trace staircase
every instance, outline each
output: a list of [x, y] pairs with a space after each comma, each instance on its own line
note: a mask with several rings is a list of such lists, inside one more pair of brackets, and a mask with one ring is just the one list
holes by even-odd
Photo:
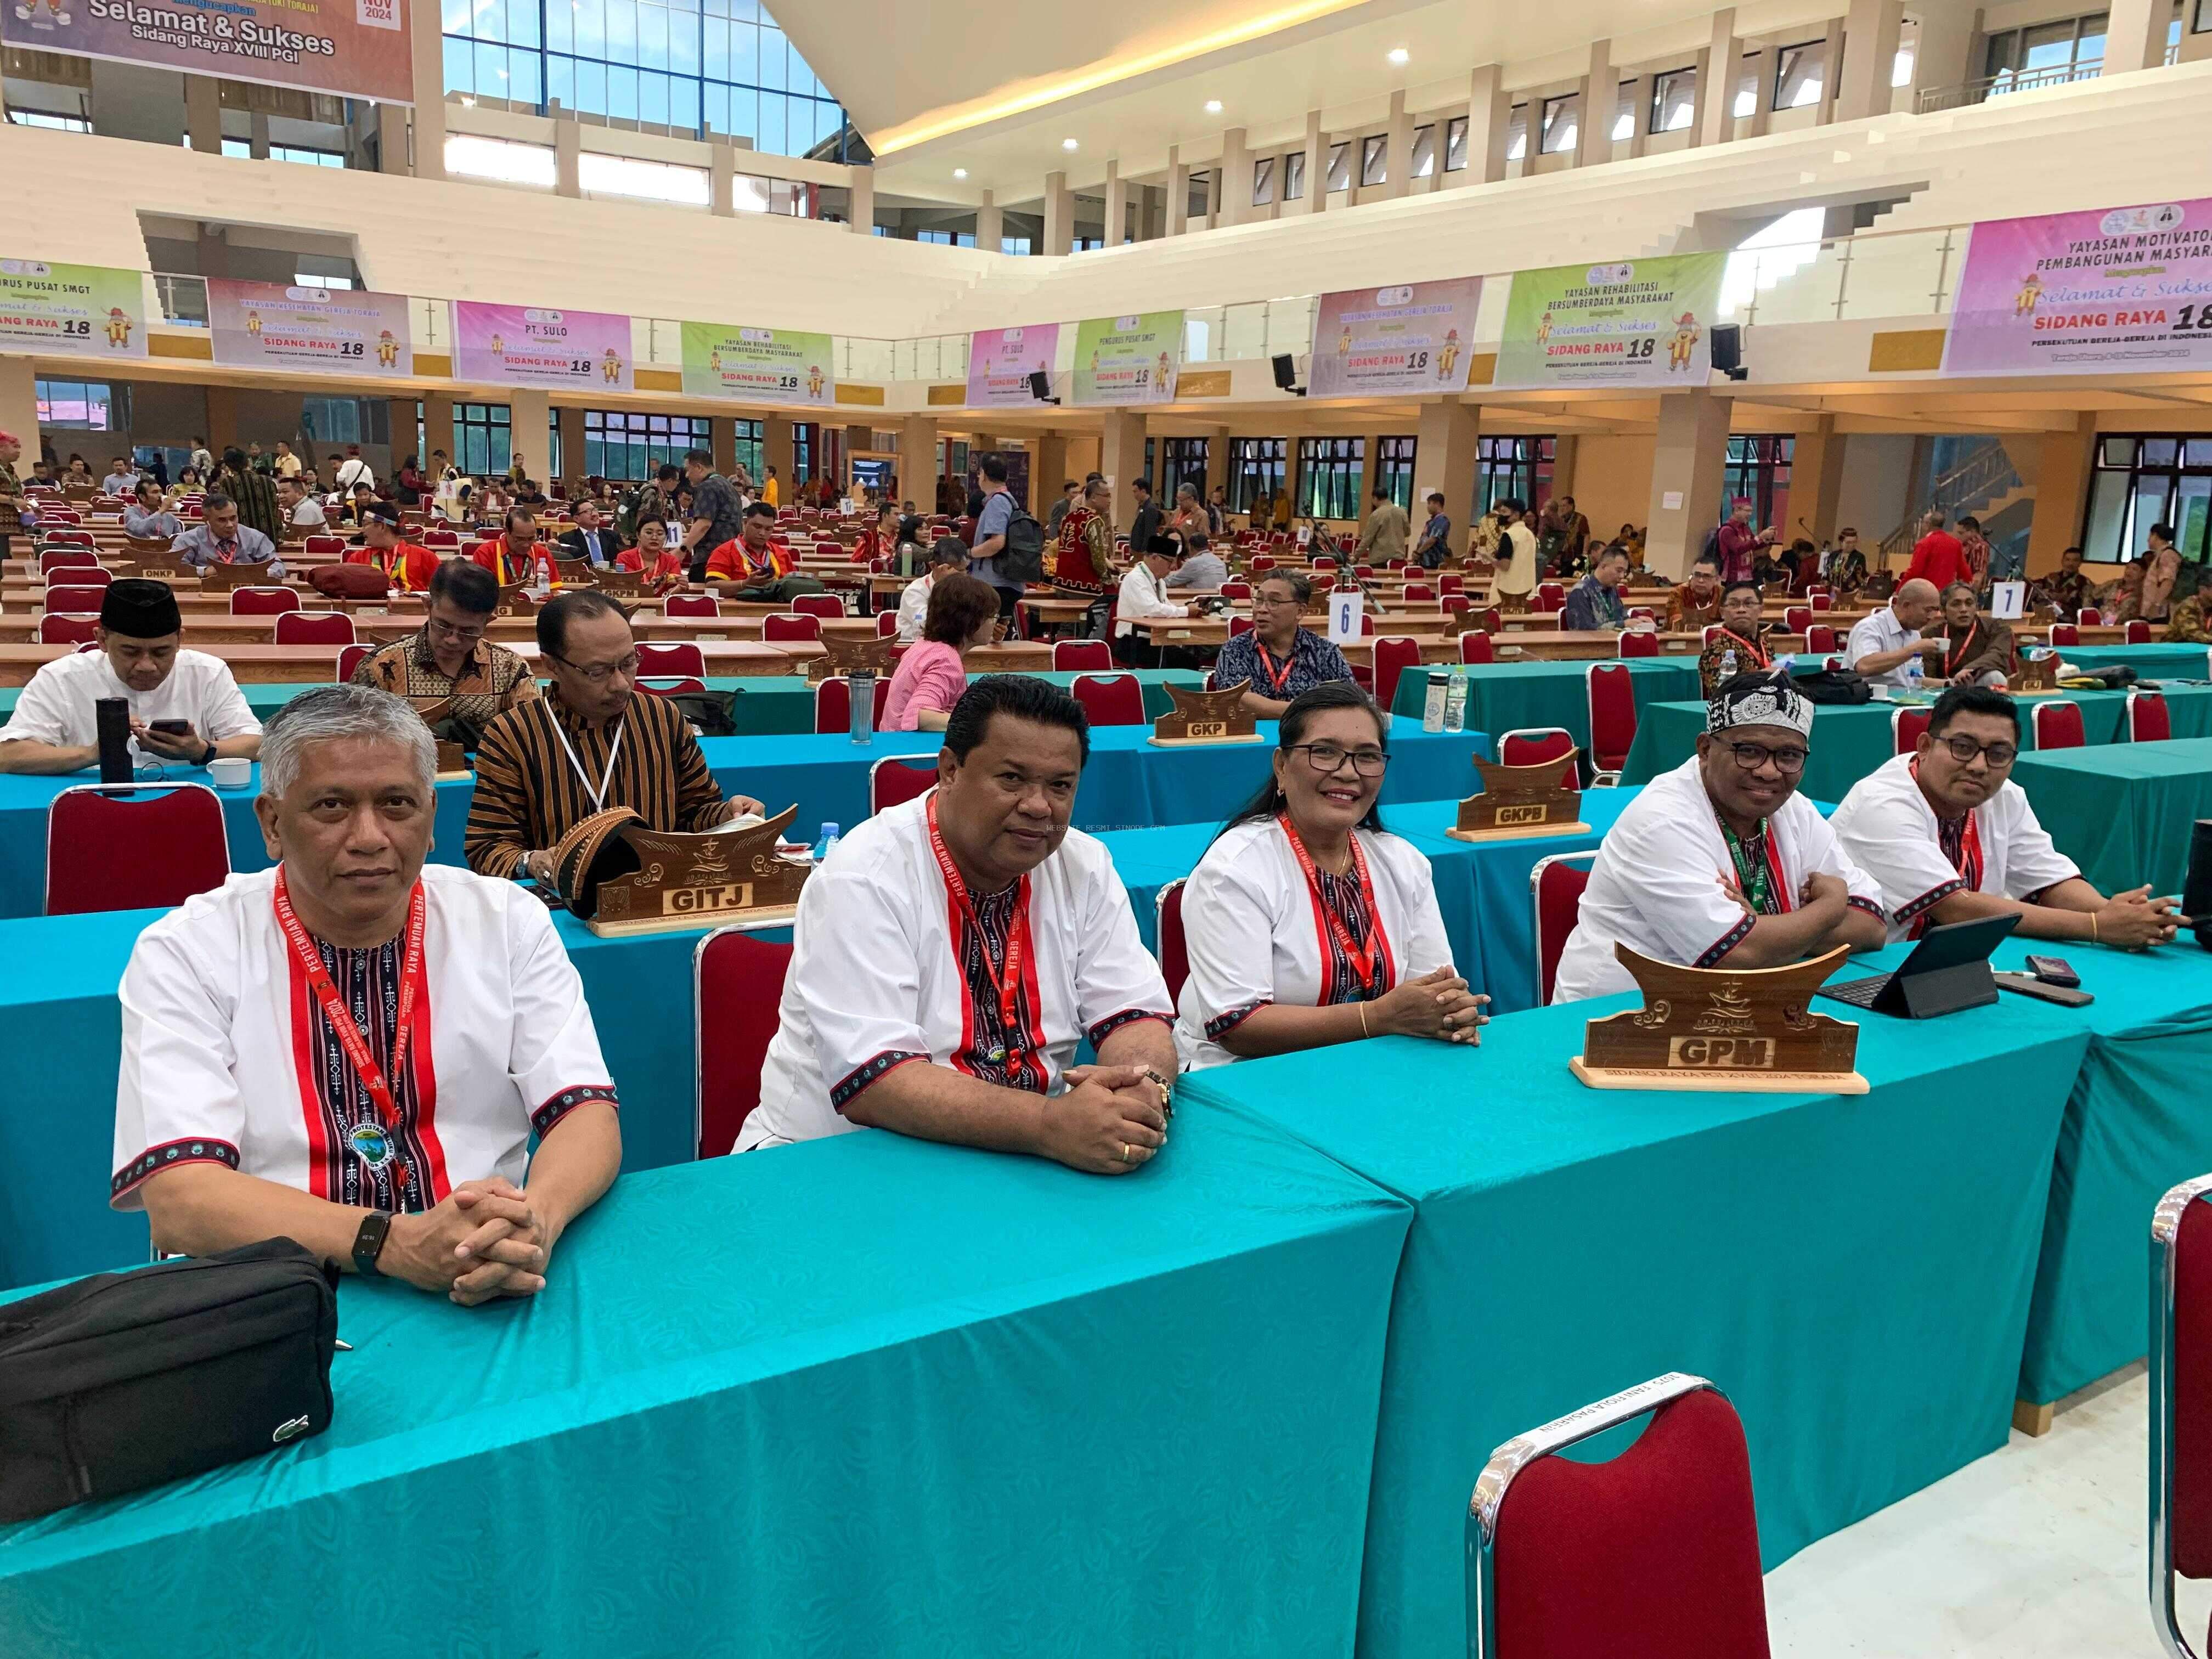
[[1918, 535], [1921, 521], [1928, 511], [1941, 507], [1954, 526], [1960, 515], [1972, 515], [1987, 522], [2015, 504], [2035, 498], [2035, 487], [2022, 479], [2002, 441], [1994, 441], [1949, 472], [1936, 479], [1926, 495], [1911, 506], [1902, 523], [1881, 539], [1874, 568], [1887, 568], [1893, 555], [1908, 555]]

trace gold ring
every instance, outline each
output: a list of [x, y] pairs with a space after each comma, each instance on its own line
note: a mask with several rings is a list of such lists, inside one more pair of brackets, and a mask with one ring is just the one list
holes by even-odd
[[1132, 1148], [1128, 1143], [1122, 1143], [1121, 1149], [1121, 1159], [1126, 1164], [1133, 1163]]

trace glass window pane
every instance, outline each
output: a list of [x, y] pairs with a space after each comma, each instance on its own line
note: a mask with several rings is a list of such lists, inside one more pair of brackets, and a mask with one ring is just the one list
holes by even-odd
[[781, 94], [764, 94], [761, 100], [759, 130], [757, 138], [757, 149], [773, 154], [787, 154], [785, 100]]
[[2179, 441], [2170, 438], [2144, 439], [2141, 447], [2138, 464], [2144, 467], [2172, 468], [2179, 465]]
[[1735, 99], [1730, 113], [1733, 118], [1747, 118], [1756, 114], [1759, 93], [1756, 55], [1746, 54], [1743, 66], [1740, 68]]
[[1825, 41], [1816, 41], [1784, 48], [1778, 54], [1776, 88], [1772, 106], [1777, 109], [1789, 109], [1819, 104], [1822, 97], [1826, 52]]
[[1275, 161], [1273, 157], [1260, 158], [1254, 165], [1252, 200], [1253, 205], [1267, 205], [1273, 204]]
[[780, 28], [764, 26], [760, 31], [759, 58], [760, 86], [764, 89], [781, 91], [786, 87], [785, 69], [787, 52], [785, 39]]
[[574, 20], [577, 0], [545, 0], [544, 46], [549, 52], [563, 52], [573, 51], [574, 43]]
[[1656, 76], [1650, 130], [1655, 132], [1669, 132], [1688, 129], [1694, 118], [1696, 92], [1696, 70], [1693, 66]]
[[2208, 532], [2212, 532], [2212, 477], [2185, 477], [2179, 480], [2176, 511], [2176, 543], [2186, 558], [2201, 559], [2206, 556]]
[[669, 118], [668, 78], [663, 74], [641, 72], [639, 118], [648, 125], [666, 125]]
[[545, 94], [549, 102], [557, 100], [564, 110], [573, 111], [577, 108], [574, 88], [574, 66], [572, 59], [561, 56], [552, 56], [545, 59], [547, 79]]
[[[540, 21], [538, 0], [508, 0], [507, 17], [508, 40], [510, 44], [535, 48], [540, 46]], [[549, 6], [558, 7], [560, 0], [546, 0]]]
[[480, 95], [503, 98], [508, 95], [507, 89], [506, 48], [501, 46], [479, 44], [474, 48], [477, 91]]
[[[443, 42], [445, 89], [449, 92], [472, 93], [475, 89], [473, 47], [466, 41], [447, 38]], [[224, 140], [227, 155], [229, 140]]]
[[1522, 161], [1527, 154], [1528, 123], [1528, 106], [1517, 105], [1512, 107], [1509, 117], [1506, 160], [1510, 161]]
[[1558, 154], [1571, 149], [1577, 142], [1580, 117], [1581, 94], [1577, 92], [1547, 100], [1543, 103], [1540, 154]]
[[574, 30], [576, 54], [580, 58], [605, 60], [605, 0], [570, 0]]
[[638, 35], [637, 8], [636, 0], [605, 0], [606, 57], [611, 63], [633, 64], [636, 62]]
[[448, 34], [473, 34], [471, 0], [441, 0], [441, 30]]
[[1376, 185], [1388, 182], [1388, 137], [1377, 135], [1366, 137], [1362, 142], [1361, 183], [1363, 186]]
[[2134, 439], [2119, 437], [2106, 437], [2101, 441], [2100, 465], [2109, 468], [2128, 468], [2133, 465], [2136, 447]]
[[697, 76], [701, 70], [702, 52], [702, 21], [695, 12], [678, 9], [671, 13], [668, 29], [668, 62], [672, 70], [688, 76]]
[[[2039, 26], [2023, 30], [2021, 58], [2019, 66], [2025, 72], [2067, 67], [2075, 61], [2075, 26], [2072, 20]], [[2100, 36], [2096, 54], [2101, 58], [2102, 42]]]
[[701, 82], [686, 78], [670, 81], [670, 105], [667, 120], [672, 127], [685, 132], [697, 132], [701, 127]]
[[507, 95], [514, 101], [536, 108], [541, 105], [544, 94], [539, 82], [541, 58], [536, 52], [510, 49], [508, 59], [511, 77]]
[[1334, 143], [1330, 149], [1327, 179], [1327, 189], [1329, 192], [1347, 190], [1350, 185], [1349, 165], [1350, 145], [1347, 141]]
[[754, 138], [757, 148], [757, 136], [759, 129], [758, 94], [750, 88], [732, 88], [729, 94], [729, 107], [726, 131], [733, 136]]
[[1462, 170], [1467, 167], [1468, 125], [1468, 118], [1463, 116], [1451, 119], [1448, 125], [1445, 168], [1447, 172]]
[[2130, 556], [2146, 550], [2146, 537], [2151, 526], [2167, 521], [2172, 482], [2166, 476], [2137, 473], [2131, 503], [2132, 520], [2127, 528], [2124, 544]]
[[1429, 178], [1436, 168], [1435, 144], [1436, 129], [1432, 124], [1416, 129], [1413, 136], [1412, 159], [1412, 176], [1415, 178]]
[[1305, 194], [1305, 173], [1306, 154], [1304, 150], [1292, 152], [1284, 158], [1284, 175], [1283, 200], [1303, 200]]
[[638, 45], [638, 63], [643, 68], [664, 70], [668, 66], [668, 14], [665, 7], [649, 3], [640, 3], [637, 9]]

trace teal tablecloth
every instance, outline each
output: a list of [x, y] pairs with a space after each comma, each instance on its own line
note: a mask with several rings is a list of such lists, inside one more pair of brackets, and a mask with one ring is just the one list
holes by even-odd
[[1869, 1015], [1862, 1025], [1857, 1066], [1875, 1088], [1860, 1097], [1601, 1091], [1585, 1089], [1566, 1070], [1588, 1018], [1633, 1005], [1619, 997], [1504, 1016], [1472, 1051], [1404, 1038], [1222, 1066], [1185, 1079], [1181, 1116], [1215, 1109], [1275, 1123], [1418, 1206], [1397, 1281], [1363, 1588], [1359, 1653], [1373, 1659], [1464, 1653], [1463, 1520], [1474, 1478], [1492, 1449], [1516, 1433], [1671, 1369], [1711, 1376], [1729, 1393], [1747, 1433], [1768, 1566], [2004, 1443], [2062, 1113], [2087, 1038], [2020, 998], [1952, 1017], [1936, 1042], [1927, 1028]]
[[2142, 678], [2148, 679], [2206, 679], [2212, 657], [2204, 645], [2155, 643], [2133, 646], [2081, 646], [2061, 648], [2062, 659], [2084, 669], [2124, 666], [2133, 667]]
[[1266, 1125], [1219, 1113], [1178, 1123], [1165, 1156], [1121, 1180], [872, 1132], [627, 1177], [564, 1237], [540, 1297], [468, 1311], [392, 1281], [343, 1283], [332, 1428], [319, 1438], [157, 1492], [0, 1528], [0, 1653], [49, 1659], [456, 1653], [594, 1659], [636, 1655], [795, 1656], [1346, 1656], [1352, 1644], [1390, 1290], [1410, 1215], [1405, 1205]]
[[[1565, 726], [1586, 751], [1589, 744], [1586, 661], [1531, 660], [1473, 665], [1465, 670], [1469, 688], [1465, 724], [1498, 737], [1514, 729]], [[1697, 696], [1699, 683], [1694, 659], [1630, 659], [1632, 696], [1639, 710], [1653, 702]], [[1392, 712], [1419, 721], [1424, 713], [1428, 672], [1409, 671], [1401, 677]]]
[[2045, 752], [2021, 757], [2013, 772], [2058, 848], [2077, 862], [2089, 880], [2108, 893], [2150, 882], [2157, 893], [2179, 895], [2185, 878], [2193, 822], [2212, 814], [2212, 738], [2194, 736], [2165, 742]]

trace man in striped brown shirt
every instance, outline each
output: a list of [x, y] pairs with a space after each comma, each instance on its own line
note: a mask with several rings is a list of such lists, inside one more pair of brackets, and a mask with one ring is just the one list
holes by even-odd
[[552, 676], [551, 692], [501, 714], [485, 730], [477, 756], [477, 778], [464, 843], [466, 861], [479, 874], [503, 878], [527, 876], [550, 887], [554, 845], [573, 825], [609, 806], [629, 806], [655, 830], [695, 833], [762, 807], [744, 795], [725, 799], [684, 718], [673, 701], [635, 690], [638, 656], [629, 624], [619, 605], [594, 589], [560, 593], [539, 610], [536, 627], [539, 652]]

